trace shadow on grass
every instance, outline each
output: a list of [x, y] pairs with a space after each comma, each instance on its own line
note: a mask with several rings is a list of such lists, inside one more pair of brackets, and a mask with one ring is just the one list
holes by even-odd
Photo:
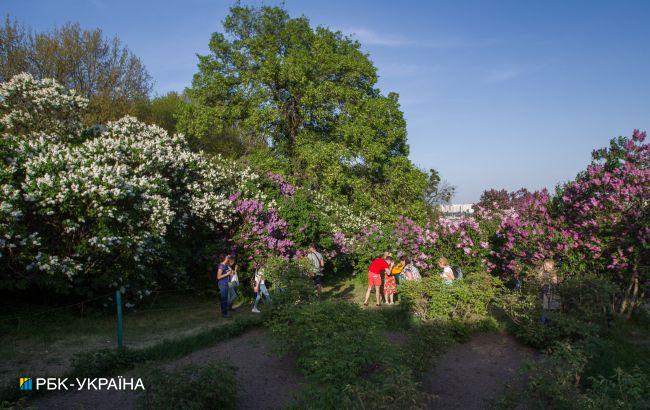
[[342, 299], [350, 301], [354, 299], [354, 295], [355, 287], [353, 284], [339, 283], [329, 288], [328, 288], [322, 292], [322, 297], [330, 299]]

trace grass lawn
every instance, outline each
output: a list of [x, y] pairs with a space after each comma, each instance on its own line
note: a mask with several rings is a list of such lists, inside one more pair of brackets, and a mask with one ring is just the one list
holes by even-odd
[[342, 299], [357, 303], [361, 303], [365, 295], [366, 285], [367, 285], [366, 281], [358, 277], [335, 278], [329, 277], [325, 277], [322, 292], [323, 299]]
[[[61, 375], [68, 369], [70, 358], [77, 353], [92, 351], [116, 346], [116, 314], [110, 310], [86, 309], [82, 314], [78, 308], [53, 310], [45, 307], [29, 305], [14, 305], [1, 311], [0, 318], [0, 355], [3, 359], [0, 365], [0, 382], [10, 381], [24, 375], [35, 377], [54, 375]], [[217, 295], [176, 294], [160, 294], [135, 310], [125, 312], [124, 318], [124, 343], [126, 347], [137, 348], [151, 346], [165, 339], [175, 339], [190, 336], [228, 322], [220, 317]], [[252, 316], [247, 304], [235, 312], [235, 316]]]

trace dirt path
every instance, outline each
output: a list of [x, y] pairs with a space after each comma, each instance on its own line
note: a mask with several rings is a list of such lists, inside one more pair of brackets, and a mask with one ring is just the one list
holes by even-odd
[[[236, 367], [237, 393], [238, 405], [240, 409], [274, 409], [287, 407], [293, 401], [293, 393], [299, 390], [303, 378], [295, 368], [292, 359], [287, 357], [277, 357], [272, 351], [265, 330], [256, 329], [236, 338], [193, 353], [181, 359], [164, 364], [163, 368], [169, 369], [190, 363], [198, 365], [225, 360]], [[67, 393], [44, 396], [34, 400], [31, 404], [40, 409], [68, 409], [72, 408], [91, 409], [131, 409], [135, 407], [137, 394], [132, 392], [112, 391], [72, 391]]]
[[257, 329], [231, 341], [223, 343], [212, 348], [195, 352], [177, 362], [176, 364], [200, 364], [212, 361], [225, 359], [236, 367], [237, 391], [237, 401], [239, 409], [275, 409], [287, 407], [293, 400], [293, 394], [299, 390], [302, 378], [295, 366], [292, 357], [279, 357], [271, 351], [269, 336], [265, 330]]
[[437, 396], [428, 407], [432, 409], [484, 409], [489, 407], [489, 401], [500, 398], [507, 383], [521, 382], [518, 376], [518, 371], [526, 360], [534, 357], [534, 351], [520, 344], [511, 336], [506, 333], [480, 333], [473, 337], [471, 341], [454, 347], [439, 358], [434, 369], [430, 373], [425, 380], [425, 384], [431, 393]]

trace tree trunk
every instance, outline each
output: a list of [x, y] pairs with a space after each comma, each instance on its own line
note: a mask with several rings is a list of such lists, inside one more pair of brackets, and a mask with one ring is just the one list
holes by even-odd
[[619, 315], [628, 319], [629, 319], [634, 311], [639, 305], [640, 300], [643, 298], [643, 292], [639, 293], [639, 278], [637, 272], [633, 273], [633, 274], [629, 284], [623, 293], [621, 297], [620, 303], [616, 310]]

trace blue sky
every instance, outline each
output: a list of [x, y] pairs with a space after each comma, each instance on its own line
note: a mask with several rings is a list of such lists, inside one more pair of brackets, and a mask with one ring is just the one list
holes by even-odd
[[[400, 1], [285, 1], [285, 5], [292, 15], [304, 14], [314, 23], [355, 35], [378, 68], [382, 92], [397, 91], [407, 120], [412, 159], [419, 167], [439, 169], [443, 177], [458, 188], [454, 203], [476, 201], [485, 188], [550, 188], [569, 179], [587, 165], [592, 149], [606, 145], [611, 137], [630, 134], [634, 128], [650, 129], [650, 1]], [[142, 58], [155, 81], [156, 94], [188, 87], [196, 67], [196, 53], [206, 53], [210, 33], [221, 30], [221, 23], [232, 2], [200, 0], [171, 1], [73, 0], [2, 0], [0, 10], [39, 31], [74, 20], [87, 28], [101, 27], [108, 36], [118, 35], [133, 52]], [[262, 4], [254, 0], [243, 4]]]

